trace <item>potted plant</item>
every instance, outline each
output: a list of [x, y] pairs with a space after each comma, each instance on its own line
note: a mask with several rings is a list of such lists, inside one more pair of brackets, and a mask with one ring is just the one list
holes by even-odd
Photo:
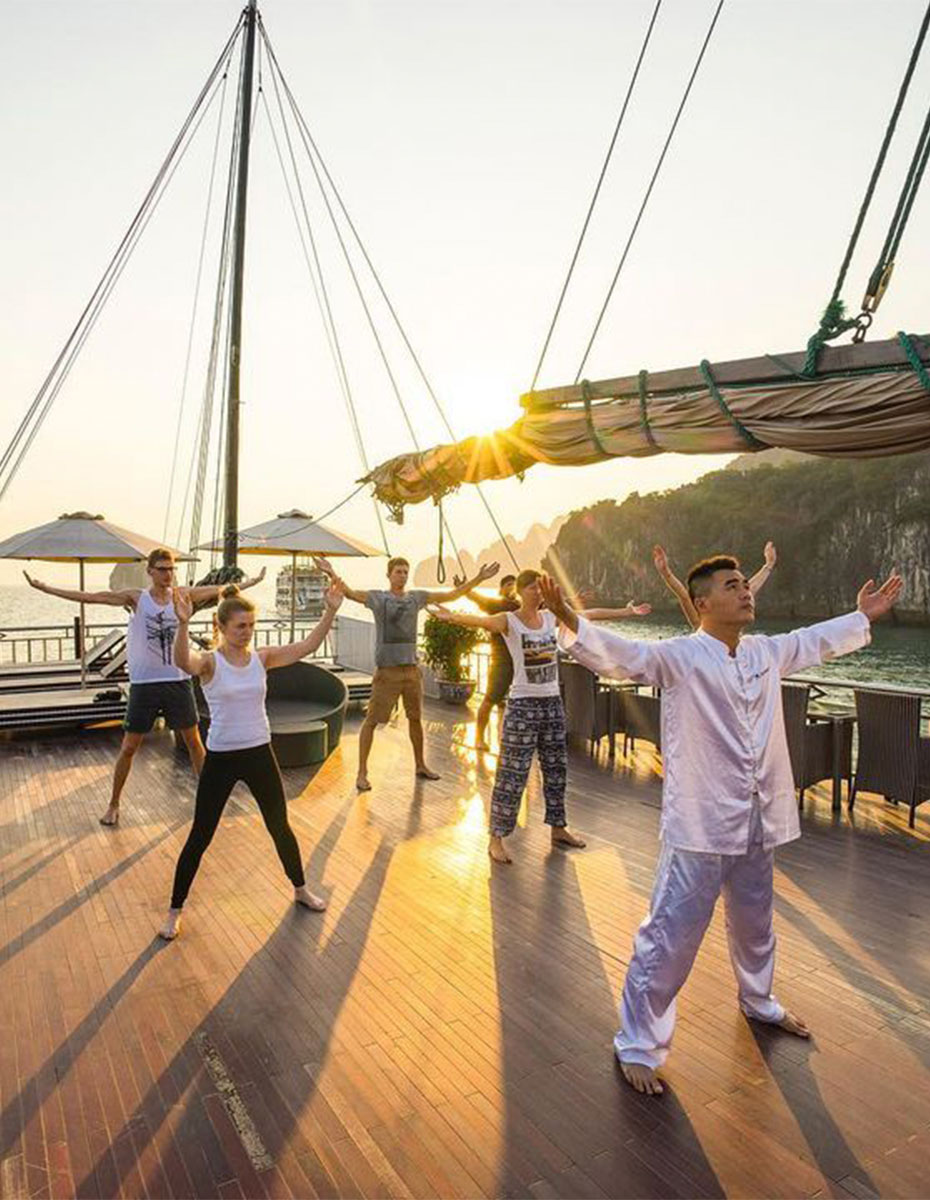
[[424, 625], [422, 647], [423, 658], [435, 675], [442, 699], [449, 704], [466, 704], [475, 690], [475, 681], [469, 678], [466, 658], [480, 639], [480, 630], [457, 625], [429, 616]]

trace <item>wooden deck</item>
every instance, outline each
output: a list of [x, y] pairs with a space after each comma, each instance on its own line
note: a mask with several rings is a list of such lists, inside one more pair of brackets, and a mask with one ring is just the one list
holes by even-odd
[[470, 751], [471, 720], [433, 703], [426, 708], [431, 760], [444, 775], [440, 783], [414, 785], [403, 726], [386, 728], [374, 743], [372, 793], [358, 798], [353, 787], [358, 718], [351, 718], [340, 749], [317, 772], [287, 772], [292, 817], [308, 866], [308, 880], [331, 898], [325, 916], [298, 911], [249, 797], [236, 794], [191, 893], [183, 936], [170, 946], [153, 938], [191, 813], [192, 775], [164, 733], [148, 739], [127, 786], [122, 826], [109, 832], [95, 822], [107, 800], [117, 730], [0, 743], [0, 1197], [624, 1196], [918, 1196], [930, 1194], [930, 822], [922, 812], [911, 834], [904, 814], [866, 796], [834, 824], [826, 787], [809, 794], [804, 838], [778, 854], [778, 991], [816, 1030], [812, 1044], [749, 1027], [737, 1011], [719, 912], [681, 999], [679, 1026], [663, 1099], [639, 1098], [620, 1081], [611, 1056], [618, 992], [636, 926], [645, 912], [657, 846], [659, 786], [651, 747], [613, 768], [574, 755], [570, 775], [570, 820], [590, 837], [587, 851], [549, 853], [535, 784], [514, 840], [515, 865], [492, 869], [485, 853], [485, 809], [495, 760]]

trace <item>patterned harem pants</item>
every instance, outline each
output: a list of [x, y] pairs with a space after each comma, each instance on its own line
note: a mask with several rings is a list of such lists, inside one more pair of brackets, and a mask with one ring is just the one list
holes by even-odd
[[490, 834], [505, 837], [513, 831], [535, 751], [538, 755], [542, 773], [545, 802], [545, 824], [562, 828], [566, 825], [565, 796], [567, 769], [566, 735], [563, 704], [560, 696], [545, 696], [536, 698], [510, 698], [507, 703], [501, 733], [501, 754], [495, 778], [491, 802]]

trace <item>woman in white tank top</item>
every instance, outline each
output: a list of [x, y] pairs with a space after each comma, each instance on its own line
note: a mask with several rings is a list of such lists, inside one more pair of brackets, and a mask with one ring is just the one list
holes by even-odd
[[180, 931], [181, 911], [203, 855], [213, 837], [230, 793], [237, 782], [244, 781], [255, 797], [279, 857], [294, 888], [295, 902], [318, 912], [326, 907], [325, 901], [307, 889], [298, 842], [288, 822], [283, 782], [271, 744], [271, 735], [265, 706], [268, 670], [294, 663], [317, 649], [328, 632], [344, 594], [337, 583], [327, 592], [324, 616], [306, 639], [292, 644], [252, 650], [256, 605], [240, 595], [235, 584], [225, 588], [217, 613], [219, 644], [213, 652], [201, 653], [191, 649], [187, 630], [193, 607], [189, 599], [176, 590], [173, 598], [178, 627], [174, 648], [174, 664], [199, 679], [211, 713], [206, 757], [198, 786], [193, 824], [177, 864], [169, 913], [159, 933], [171, 941]]

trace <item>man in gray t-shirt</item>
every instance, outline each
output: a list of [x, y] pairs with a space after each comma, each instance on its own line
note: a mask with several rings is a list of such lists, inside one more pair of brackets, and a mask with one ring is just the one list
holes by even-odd
[[374, 614], [376, 631], [376, 667], [408, 666], [417, 664], [417, 627], [419, 610], [430, 602], [427, 590], [415, 590], [396, 593], [390, 590], [369, 590], [366, 594], [365, 606]]
[[[367, 772], [367, 764], [376, 725], [388, 722], [398, 698], [403, 697], [418, 779], [439, 779], [438, 775], [425, 764], [422, 719], [422, 679], [417, 662], [417, 622], [420, 609], [431, 603], [449, 603], [498, 573], [499, 565], [494, 563], [482, 567], [474, 578], [453, 589], [406, 591], [410, 565], [405, 558], [394, 557], [388, 562], [387, 573], [390, 586], [387, 590], [357, 590], [340, 581], [347, 598], [366, 606], [373, 613], [376, 631], [376, 665], [371, 698], [359, 738], [359, 765], [356, 785], [359, 791], [371, 790]], [[331, 564], [323, 558], [317, 558], [318, 565], [334, 579], [338, 578]]]

